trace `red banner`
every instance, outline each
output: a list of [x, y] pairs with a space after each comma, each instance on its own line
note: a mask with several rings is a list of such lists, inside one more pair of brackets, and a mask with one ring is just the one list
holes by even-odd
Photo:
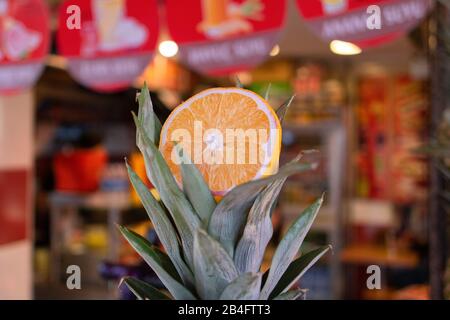
[[8, 171], [0, 170], [0, 245], [25, 239], [29, 237], [30, 205], [30, 178], [31, 176], [28, 170], [24, 169], [22, 170], [14, 170]]
[[[304, 19], [314, 32], [327, 41], [336, 40], [340, 40], [352, 42], [362, 47], [367, 47], [379, 45], [393, 40], [403, 35], [420, 23], [432, 6], [432, 0], [297, 0], [297, 4]], [[377, 19], [381, 23], [377, 26]]]
[[[73, 77], [82, 84], [100, 91], [113, 91], [127, 87], [140, 75], [151, 60], [158, 38], [159, 30], [156, 0], [66, 0], [60, 8], [57, 39], [60, 53], [68, 59], [68, 68]], [[81, 14], [81, 22], [79, 28], [73, 27], [78, 7]]]
[[43, 0], [0, 0], [0, 92], [12, 92], [33, 86], [42, 72], [44, 66], [44, 62], [49, 49], [49, 19], [50, 21], [48, 9]]
[[285, 0], [167, 0], [166, 3], [168, 27], [172, 38], [180, 45], [180, 58], [186, 65], [199, 72], [206, 74], [220, 74], [244, 70], [255, 66], [263, 62], [277, 43], [285, 20], [286, 6]]

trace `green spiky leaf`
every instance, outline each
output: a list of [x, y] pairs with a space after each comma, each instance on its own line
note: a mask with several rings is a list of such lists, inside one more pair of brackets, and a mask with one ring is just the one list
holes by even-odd
[[267, 299], [283, 275], [298, 252], [302, 243], [314, 220], [323, 202], [323, 196], [315, 202], [315, 203], [308, 207], [292, 225], [287, 232], [281, 241], [276, 250], [273, 257], [270, 270], [267, 279], [261, 292], [261, 299]]
[[275, 174], [262, 179], [255, 180], [238, 186], [231, 190], [218, 204], [211, 217], [208, 229], [209, 234], [219, 241], [231, 256], [233, 256], [235, 247], [239, 234], [242, 229], [247, 218], [247, 213], [253, 204], [256, 198], [264, 187], [275, 181], [286, 178], [291, 175], [306, 171], [315, 167], [315, 164], [295, 163], [289, 163], [283, 167]]
[[246, 273], [241, 275], [228, 285], [220, 296], [220, 300], [256, 300], [258, 299], [261, 287], [261, 273]]
[[[137, 144], [144, 157], [148, 177], [160, 194], [163, 205], [158, 202], [132, 169], [128, 167], [130, 179], [144, 206], [167, 253], [164, 253], [149, 243], [146, 239], [122, 226], [120, 230], [133, 247], [151, 267], [175, 299], [264, 299], [273, 298], [283, 300], [304, 298], [304, 290], [286, 290], [325, 253], [328, 248], [311, 252], [293, 261], [306, 234], [310, 227], [320, 206], [316, 203], [305, 211], [303, 215], [293, 224], [275, 252], [270, 270], [262, 276], [259, 272], [264, 252], [272, 233], [271, 215], [281, 188], [288, 176], [315, 168], [315, 164], [299, 164], [299, 157], [279, 170], [275, 175], [243, 184], [234, 188], [217, 205], [199, 170], [190, 162], [181, 161], [181, 173], [183, 180], [183, 191], [177, 183], [157, 146], [161, 129], [161, 124], [154, 113], [148, 89], [145, 85], [139, 97], [139, 114], [133, 116], [137, 129]], [[124, 281], [139, 299], [168, 299], [166, 295], [144, 282], [127, 277]], [[293, 99], [292, 97], [276, 111], [281, 123]], [[207, 228], [209, 234], [202, 228]]]
[[234, 261], [237, 268], [240, 273], [253, 272], [258, 272], [263, 260], [265, 250], [273, 234], [273, 228], [271, 218], [271, 214], [286, 178], [275, 181], [272, 183], [258, 196], [249, 213], [242, 237], [237, 245], [234, 257]]
[[222, 246], [208, 235], [203, 229], [198, 229], [194, 241], [194, 273], [196, 281], [196, 286], [199, 296], [203, 299], [213, 300], [218, 299], [223, 290], [234, 280], [239, 276], [232, 260]]
[[270, 82], [266, 90], [264, 97], [265, 100], [268, 101], [270, 96], [270, 93], [272, 85]]
[[[160, 133], [162, 126], [160, 121], [154, 112], [154, 110], [152, 102], [148, 88], [145, 83], [138, 97], [139, 106], [138, 117], [139, 121], [145, 124], [144, 128], [147, 135], [151, 140], [153, 142], [157, 145], [159, 144]], [[137, 144], [140, 149], [143, 144], [143, 140], [138, 131], [137, 133]]]
[[274, 289], [270, 294], [269, 299], [284, 293], [303, 276], [303, 274], [307, 271], [327, 252], [331, 249], [331, 246], [324, 246], [308, 253], [298, 258], [291, 263], [286, 271], [278, 282]]
[[170, 300], [170, 298], [168, 297], [159, 290], [155, 288], [149, 284], [133, 277], [126, 277], [121, 281], [126, 284], [130, 291], [140, 300]]
[[[176, 271], [168, 257], [165, 258], [163, 253], [155, 249], [146, 239], [134, 232], [124, 227], [119, 226], [120, 231], [130, 244], [134, 248], [153, 270], [164, 285], [176, 300], [196, 300], [195, 296], [186, 288], [180, 283]], [[171, 269], [175, 270], [175, 275], [174, 273]]]
[[130, 180], [142, 203], [154, 227], [159, 239], [164, 247], [167, 253], [174, 265], [184, 284], [190, 287], [194, 286], [194, 280], [193, 275], [183, 260], [180, 250], [176, 231], [162, 206], [159, 203], [153, 196], [147, 187], [130, 166], [126, 164]]
[[[146, 148], [145, 144], [145, 140], [148, 139], [156, 145], [160, 144], [159, 143], [159, 139], [160, 133], [162, 126], [153, 109], [153, 106], [148, 88], [145, 82], [144, 86], [138, 95], [137, 98], [139, 106], [138, 113], [138, 117], [139, 123], [144, 124], [143, 127], [144, 135], [138, 130], [136, 130], [136, 144], [143, 155]], [[149, 160], [144, 158], [147, 176], [149, 177], [151, 176], [150, 167]]]
[[281, 124], [284, 122], [284, 118], [295, 97], [296, 96], [291, 96], [288, 100], [283, 103], [277, 110], [276, 113], [279, 119]]
[[150, 141], [146, 135], [142, 125], [136, 116], [133, 114], [136, 125], [143, 138], [144, 144], [144, 149], [143, 154], [149, 167], [149, 178], [158, 191], [164, 204], [169, 211], [174, 221], [181, 238], [184, 251], [189, 264], [192, 268], [193, 264], [192, 253], [193, 255], [193, 243], [194, 233], [201, 223], [199, 218], [184, 194], [178, 185], [162, 155], [156, 146]]
[[242, 88], [244, 87], [238, 76], [235, 76], [235, 86], [238, 88]]
[[293, 290], [292, 290], [277, 296], [272, 300], [304, 300], [306, 296], [306, 292], [308, 291], [301, 289], [295, 289]]
[[183, 189], [187, 197], [200, 218], [204, 226], [207, 226], [212, 213], [216, 207], [216, 202], [209, 188], [202, 175], [198, 169], [178, 145], [176, 146], [180, 160], [180, 164], [182, 177]]

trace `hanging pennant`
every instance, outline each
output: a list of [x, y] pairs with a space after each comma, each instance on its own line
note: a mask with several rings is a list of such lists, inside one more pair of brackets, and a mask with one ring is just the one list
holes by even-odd
[[49, 49], [50, 38], [49, 19], [49, 11], [43, 0], [0, 0], [0, 93], [10, 93], [32, 87], [39, 77], [44, 67], [45, 59]]
[[[99, 91], [115, 91], [128, 87], [143, 72], [150, 61], [155, 49], [159, 31], [156, 0], [66, 0], [60, 8], [59, 17], [59, 23], [57, 36], [59, 52], [68, 59], [68, 69], [72, 76], [83, 85]], [[79, 29], [76, 25], [76, 15], [78, 11], [81, 15]]]
[[432, 6], [432, 0], [297, 0], [297, 5], [303, 18], [316, 34], [326, 41], [339, 40], [351, 42], [363, 47], [368, 47], [375, 46], [392, 41], [402, 36], [420, 23]]
[[175, 0], [166, 0], [168, 27], [171, 37], [180, 47], [180, 60], [193, 69], [204, 74], [222, 74], [244, 70], [258, 65], [268, 58], [271, 51], [278, 41], [285, 21], [285, 0], [187, 0], [183, 1]]

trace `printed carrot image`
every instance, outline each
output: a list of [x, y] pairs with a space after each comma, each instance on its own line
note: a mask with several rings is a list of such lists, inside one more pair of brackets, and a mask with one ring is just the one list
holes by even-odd
[[347, 0], [322, 0], [323, 9], [326, 14], [336, 14], [341, 12], [347, 8], [348, 2]]
[[228, 20], [227, 10], [229, 2], [228, 0], [202, 0], [202, 6], [204, 22], [205, 23], [212, 26], [216, 26]]

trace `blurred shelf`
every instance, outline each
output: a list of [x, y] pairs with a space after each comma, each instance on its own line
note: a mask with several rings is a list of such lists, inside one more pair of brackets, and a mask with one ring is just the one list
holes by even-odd
[[367, 289], [362, 292], [363, 299], [374, 300], [430, 300], [430, 289], [428, 285], [412, 285], [399, 290], [388, 288], [380, 290], [369, 290]]
[[321, 121], [314, 121], [310, 123], [304, 123], [286, 122], [283, 126], [284, 131], [289, 131], [296, 134], [309, 134], [320, 133], [318, 134], [328, 133], [332, 130], [337, 128], [341, 125], [340, 121], [336, 120], [325, 120]]
[[[109, 261], [118, 261], [121, 241], [117, 226], [121, 224], [123, 214], [133, 207], [131, 202], [129, 193], [125, 191], [113, 191], [111, 192], [96, 192], [83, 194], [79, 193], [59, 192], [55, 192], [50, 195], [51, 232], [50, 251], [50, 279], [53, 284], [59, 284], [61, 277], [61, 271], [66, 264], [63, 258], [65, 254], [70, 252], [68, 245], [69, 239], [81, 229], [85, 228], [81, 222], [83, 219], [80, 213], [80, 209], [91, 209], [103, 211], [106, 219], [105, 227], [107, 234], [107, 245], [105, 257]], [[79, 261], [83, 261], [83, 257], [87, 255], [78, 254]], [[82, 253], [84, 247], [80, 246], [79, 253]], [[68, 254], [69, 257], [76, 257], [76, 256]]]
[[[48, 285], [47, 283], [43, 284], [36, 284], [34, 291], [34, 299], [39, 300], [110, 300], [117, 300], [118, 296], [117, 291], [118, 281], [103, 286], [91, 285], [82, 284], [82, 290], [69, 290], [66, 286], [57, 284]], [[114, 290], [110, 289], [114, 287]]]
[[[325, 232], [333, 232], [335, 227], [335, 218], [333, 213], [333, 209], [328, 206], [323, 206], [320, 210], [320, 212], [317, 216], [310, 230]], [[303, 211], [308, 206], [294, 205], [283, 205], [281, 209], [284, 217], [288, 220], [297, 218]]]
[[320, 188], [324, 189], [328, 186], [328, 181], [325, 180], [327, 179], [320, 178], [316, 178], [312, 176], [303, 176], [300, 178], [291, 178], [286, 181], [285, 185], [288, 186], [292, 186], [296, 187], [301, 186], [312, 186], [316, 188]]
[[[292, 154], [298, 153], [303, 149], [315, 149], [321, 152], [308, 154], [303, 158], [320, 164], [317, 170], [305, 173], [295, 179], [290, 179], [285, 190], [283, 201], [281, 208], [285, 225], [289, 226], [322, 192], [327, 191], [326, 202], [317, 216], [311, 228], [316, 234], [311, 236], [311, 242], [316, 245], [331, 244], [335, 254], [330, 256], [326, 266], [325, 276], [318, 271], [320, 275], [315, 279], [323, 281], [327, 297], [336, 299], [340, 299], [343, 293], [342, 278], [342, 264], [340, 260], [340, 253], [342, 246], [342, 226], [341, 221], [343, 205], [343, 189], [345, 177], [344, 172], [346, 158], [345, 151], [347, 142], [345, 129], [340, 115], [336, 113], [336, 116], [317, 119], [301, 121], [301, 118], [288, 118], [285, 123], [283, 137], [292, 142], [286, 146], [293, 148]], [[298, 194], [289, 192], [289, 188], [296, 188], [300, 190]]]
[[407, 250], [391, 250], [388, 248], [383, 246], [369, 245], [362, 245], [354, 244], [356, 245], [351, 245], [343, 249], [341, 253], [341, 258], [343, 262], [349, 264], [366, 265], [375, 264], [387, 267], [410, 268], [416, 267], [419, 261], [419, 257], [415, 252]]
[[132, 204], [130, 200], [130, 196], [128, 192], [100, 192], [86, 193], [58, 192], [55, 192], [50, 195], [50, 201], [52, 205], [59, 206], [74, 206], [89, 209], [97, 209], [112, 210], [110, 209], [124, 210], [132, 208]]

